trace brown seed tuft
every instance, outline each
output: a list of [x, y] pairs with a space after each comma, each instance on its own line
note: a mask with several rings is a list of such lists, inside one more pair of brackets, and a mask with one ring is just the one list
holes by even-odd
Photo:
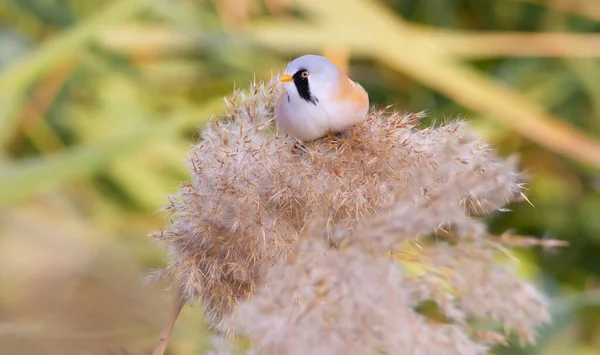
[[[226, 101], [228, 109], [223, 120], [214, 119], [204, 130], [201, 141], [192, 149], [190, 160], [191, 183], [183, 185], [168, 207], [174, 222], [154, 237], [169, 247], [172, 261], [162, 275], [173, 276], [188, 301], [200, 299], [210, 322], [217, 328], [249, 336], [263, 354], [346, 353], [437, 353], [482, 354], [490, 343], [505, 341], [500, 333], [477, 331], [465, 320], [470, 316], [495, 320], [507, 331], [514, 331], [526, 341], [535, 340], [535, 327], [549, 320], [546, 303], [535, 289], [516, 278], [509, 268], [493, 260], [501, 240], [490, 241], [485, 227], [475, 216], [501, 210], [507, 202], [521, 198], [521, 182], [513, 159], [503, 160], [468, 130], [464, 122], [456, 121], [438, 127], [418, 128], [423, 114], [406, 114], [372, 109], [367, 119], [340, 136], [331, 135], [306, 146], [305, 152], [294, 148], [294, 140], [271, 132], [273, 107], [280, 90], [276, 79], [267, 84], [254, 83], [246, 93], [238, 91]], [[418, 243], [420, 250], [413, 259], [424, 271], [417, 275], [406, 275], [406, 264], [390, 256]], [[439, 325], [415, 310], [420, 302], [431, 300], [441, 309], [447, 322]]]

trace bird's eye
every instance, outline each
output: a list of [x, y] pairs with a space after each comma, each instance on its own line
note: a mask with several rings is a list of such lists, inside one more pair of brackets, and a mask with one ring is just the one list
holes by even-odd
[[308, 71], [303, 71], [301, 74], [302, 77], [304, 78], [308, 78], [309, 74]]

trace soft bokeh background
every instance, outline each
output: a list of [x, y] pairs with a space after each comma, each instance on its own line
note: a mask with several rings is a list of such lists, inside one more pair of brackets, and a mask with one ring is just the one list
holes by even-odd
[[[161, 290], [165, 285], [147, 286], [139, 282], [149, 270], [163, 266], [166, 256], [145, 236], [169, 221], [157, 210], [187, 177], [185, 156], [206, 119], [223, 111], [223, 97], [254, 79], [265, 80], [282, 69], [288, 60], [308, 52], [325, 54], [350, 70], [351, 76], [367, 89], [374, 104], [410, 111], [427, 110], [433, 120], [463, 117], [505, 155], [517, 153], [530, 179], [528, 186], [531, 203], [511, 206], [513, 212], [489, 217], [492, 231], [568, 240], [570, 246], [556, 250], [534, 249], [520, 252], [522, 275], [539, 285], [551, 299], [555, 324], [543, 330], [537, 347], [497, 349], [498, 354], [597, 354], [600, 347], [600, 15], [599, 0], [169, 0], [1, 0], [0, 11], [0, 354], [78, 354], [82, 353], [147, 354], [151, 351], [168, 305]], [[175, 328], [169, 354], [200, 354], [206, 346], [207, 336], [199, 307], [186, 307]]]

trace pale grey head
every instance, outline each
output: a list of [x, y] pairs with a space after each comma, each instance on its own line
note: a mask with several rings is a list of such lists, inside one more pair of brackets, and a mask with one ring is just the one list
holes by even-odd
[[309, 54], [297, 58], [290, 62], [287, 67], [285, 73], [281, 78], [285, 85], [286, 91], [290, 100], [302, 100], [317, 105], [324, 100], [328, 100], [335, 91], [336, 86], [340, 78], [340, 69], [326, 58], [322, 56]]

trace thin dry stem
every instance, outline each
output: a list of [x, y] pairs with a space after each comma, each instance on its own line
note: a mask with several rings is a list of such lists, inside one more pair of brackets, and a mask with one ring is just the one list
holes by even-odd
[[173, 296], [171, 308], [162, 328], [159, 339], [153, 351], [153, 355], [163, 355], [166, 349], [175, 325], [177, 319], [185, 302], [181, 290], [177, 287], [175, 292]]

